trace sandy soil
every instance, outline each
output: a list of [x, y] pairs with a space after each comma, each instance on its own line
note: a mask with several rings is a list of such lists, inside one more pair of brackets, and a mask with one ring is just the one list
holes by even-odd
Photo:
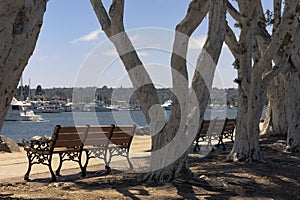
[[[65, 166], [61, 177], [58, 177], [58, 182], [53, 183], [49, 183], [49, 174], [46, 170], [33, 173], [30, 182], [23, 181], [22, 177], [13, 175], [5, 178], [0, 177], [0, 198], [7, 199], [113, 199], [277, 199], [300, 199], [300, 178], [299, 174], [300, 170], [300, 153], [286, 153], [283, 151], [284, 147], [284, 138], [277, 137], [273, 137], [269, 139], [262, 137], [261, 142], [261, 147], [267, 161], [267, 163], [238, 163], [226, 162], [226, 156], [232, 147], [231, 143], [226, 144], [228, 150], [217, 149], [204, 158], [199, 158], [198, 154], [191, 153], [188, 160], [192, 170], [196, 176], [201, 178], [204, 182], [192, 184], [182, 182], [178, 182], [171, 184], [151, 184], [138, 181], [138, 174], [134, 174], [118, 170], [118, 166], [123, 165], [124, 160], [117, 160], [111, 174], [105, 174], [103, 168], [103, 164], [95, 163], [88, 168], [88, 175], [86, 179], [81, 179], [78, 173], [80, 170], [69, 165]], [[149, 144], [141, 142], [137, 139], [135, 145], [140, 145], [141, 152], [134, 152], [136, 157], [149, 148]], [[19, 158], [14, 155], [9, 160], [17, 162]], [[2, 174], [5, 173], [1, 167], [1, 163], [0, 168]], [[24, 155], [19, 154], [23, 160]]]

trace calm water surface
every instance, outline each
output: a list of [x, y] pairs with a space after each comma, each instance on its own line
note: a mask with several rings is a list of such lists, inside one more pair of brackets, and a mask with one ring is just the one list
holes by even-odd
[[[44, 120], [40, 122], [19, 122], [5, 121], [1, 133], [1, 135], [11, 138], [17, 141], [21, 141], [23, 137], [28, 140], [32, 137], [37, 135], [42, 136], [46, 135], [51, 136], [55, 125], [69, 126], [90, 124], [91, 125], [103, 125], [118, 124], [122, 125], [129, 124], [135, 124], [138, 126], [146, 126], [147, 124], [144, 115], [142, 111], [116, 111], [114, 112], [99, 112], [95, 113], [87, 112], [80, 112], [44, 113], [41, 114]], [[227, 109], [226, 111], [214, 110], [208, 109], [205, 114], [205, 119], [213, 118], [217, 117], [224, 118], [225, 114], [228, 118], [236, 118], [236, 109]], [[166, 111], [166, 115], [169, 115], [170, 111]]]

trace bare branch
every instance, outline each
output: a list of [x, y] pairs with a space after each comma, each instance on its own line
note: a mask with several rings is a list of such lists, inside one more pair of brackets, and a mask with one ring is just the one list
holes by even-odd
[[[212, 85], [212, 82], [216, 66], [216, 64], [218, 61], [225, 38], [226, 32], [226, 0], [211, 0], [211, 6], [209, 16], [209, 25], [208, 36], [204, 45], [203, 49], [198, 58], [196, 68], [192, 82], [192, 87], [196, 93], [199, 102], [207, 102]], [[200, 114], [205, 109], [206, 105], [200, 108]]]
[[231, 52], [236, 59], [238, 59], [240, 54], [239, 49], [239, 45], [235, 35], [233, 31], [230, 27], [230, 26], [227, 25], [226, 28], [226, 33], [225, 42], [227, 46], [228, 46]]
[[272, 68], [273, 69], [269, 71], [264, 74], [263, 73], [262, 80], [262, 87], [265, 88], [266, 88], [271, 80], [280, 73], [284, 73], [282, 72], [286, 71], [291, 68], [290, 57], [291, 56], [286, 56], [285, 58], [280, 61], [282, 62]]
[[102, 29], [108, 37], [110, 37], [112, 36], [111, 31], [111, 21], [107, 12], [104, 6], [103, 5], [102, 0], [90, 0], [91, 3], [95, 13], [98, 18], [99, 23], [100, 22]]
[[[147, 121], [150, 123], [151, 119], [149, 113], [151, 107], [156, 104], [159, 104], [159, 100], [154, 86], [152, 81], [137, 53], [128, 36], [124, 29], [123, 18], [124, 14], [124, 0], [113, 0], [112, 4], [110, 7], [109, 16], [101, 0], [91, 0], [91, 3], [97, 16], [102, 28], [108, 37], [114, 45], [117, 51], [119, 56], [123, 63], [129, 75], [131, 81], [135, 89], [135, 92], [138, 97], [140, 102]], [[149, 95], [152, 98], [148, 98]]]
[[242, 23], [240, 14], [228, 0], [227, 1], [227, 6], [226, 4], [227, 10], [234, 20], [235, 20], [239, 23]]
[[113, 1], [110, 8], [109, 13], [111, 19], [112, 29], [112, 35], [116, 35], [116, 34], [124, 32], [124, 24], [123, 20], [124, 14], [124, 0], [113, 0]]
[[264, 53], [265, 54], [265, 58], [267, 59], [273, 56], [278, 51], [281, 49], [283, 50], [286, 46], [288, 46], [291, 41], [291, 39], [295, 36], [297, 28], [300, 25], [296, 16], [299, 16], [299, 10], [297, 10], [297, 1], [292, 1], [288, 3], [286, 3], [286, 4], [283, 15], [282, 20], [280, 24], [274, 33], [272, 37], [272, 41], [271, 42]]
[[[203, 0], [193, 0], [190, 4], [186, 15], [184, 19], [176, 26], [176, 30], [171, 60], [171, 65], [174, 73], [172, 74], [173, 80], [173, 84], [175, 87], [177, 79], [176, 74], [178, 73], [188, 80], [188, 77], [186, 63], [186, 58], [189, 41], [191, 35], [203, 20], [207, 14], [209, 10], [209, 1]], [[187, 90], [188, 85], [186, 82], [185, 86]]]
[[274, 0], [274, 21], [273, 28], [272, 32], [275, 32], [279, 25], [281, 21], [281, 12], [282, 4], [282, 0]]
[[202, 21], [206, 15], [208, 13], [210, 4], [209, 1], [203, 0], [193, 0], [190, 4], [186, 15], [184, 19], [176, 26], [176, 31], [177, 31], [184, 34], [188, 36], [190, 36], [199, 25]]

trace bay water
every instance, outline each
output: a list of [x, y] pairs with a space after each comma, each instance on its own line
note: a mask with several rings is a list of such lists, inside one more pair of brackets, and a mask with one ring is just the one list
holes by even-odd
[[[55, 125], [67, 126], [82, 125], [90, 124], [91, 125], [106, 125], [115, 124], [124, 125], [135, 124], [138, 126], [148, 126], [143, 113], [141, 110], [131, 111], [123, 111], [103, 112], [73, 112], [51, 113], [41, 113], [42, 117], [44, 121], [35, 122], [33, 121], [5, 121], [0, 134], [6, 137], [8, 137], [16, 141], [21, 142], [23, 138], [29, 140], [34, 136], [45, 136], [43, 135], [51, 136], [53, 132]], [[228, 117], [229, 118], [236, 118], [237, 109], [227, 109], [223, 110], [213, 109], [207, 109], [204, 118], [207, 119], [213, 119], [217, 117], [222, 118]], [[168, 117], [171, 111], [165, 111]]]

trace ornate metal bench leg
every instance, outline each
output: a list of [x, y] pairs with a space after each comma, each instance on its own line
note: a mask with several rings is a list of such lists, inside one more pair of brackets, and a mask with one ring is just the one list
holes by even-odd
[[31, 170], [32, 164], [31, 154], [29, 153], [27, 153], [28, 161], [28, 167], [27, 171], [24, 176], [24, 180], [27, 180], [25, 181], [29, 180], [29, 175]]
[[89, 158], [88, 152], [86, 151], [85, 150], [86, 156], [86, 161], [84, 165], [82, 165], [82, 152], [80, 153], [79, 160], [79, 165], [81, 170], [82, 176], [82, 178], [85, 178], [86, 176], [86, 169], [88, 164]]
[[106, 172], [109, 173], [111, 172], [111, 168], [107, 165], [105, 165]]
[[223, 135], [221, 134], [219, 138], [218, 146], [219, 145], [221, 144], [223, 148], [222, 149], [224, 152], [226, 150], [225, 143], [224, 145], [223, 139]]
[[[106, 154], [104, 156], [105, 168], [108, 174], [109, 173], [111, 172], [111, 167], [110, 169], [109, 165], [111, 161], [112, 157], [111, 154], [112, 156], [111, 150], [110, 148], [109, 153], [108, 155], [108, 150], [106, 150], [104, 154]], [[107, 159], [108, 156], [108, 161]]]
[[126, 157], [129, 164], [130, 171], [131, 170], [133, 170], [133, 166], [129, 158], [129, 154], [127, 154]]
[[199, 142], [197, 138], [196, 141], [195, 146], [193, 150], [196, 152], [198, 148], [198, 151], [200, 151], [200, 147], [198, 143]]
[[56, 175], [59, 176], [61, 176], [60, 171], [62, 166], [63, 160], [63, 154], [59, 154], [59, 165], [56, 171]]
[[51, 154], [48, 160], [48, 165], [51, 176], [51, 182], [55, 182], [56, 180], [56, 176], [52, 168], [52, 162], [51, 164], [52, 160], [52, 156]]

